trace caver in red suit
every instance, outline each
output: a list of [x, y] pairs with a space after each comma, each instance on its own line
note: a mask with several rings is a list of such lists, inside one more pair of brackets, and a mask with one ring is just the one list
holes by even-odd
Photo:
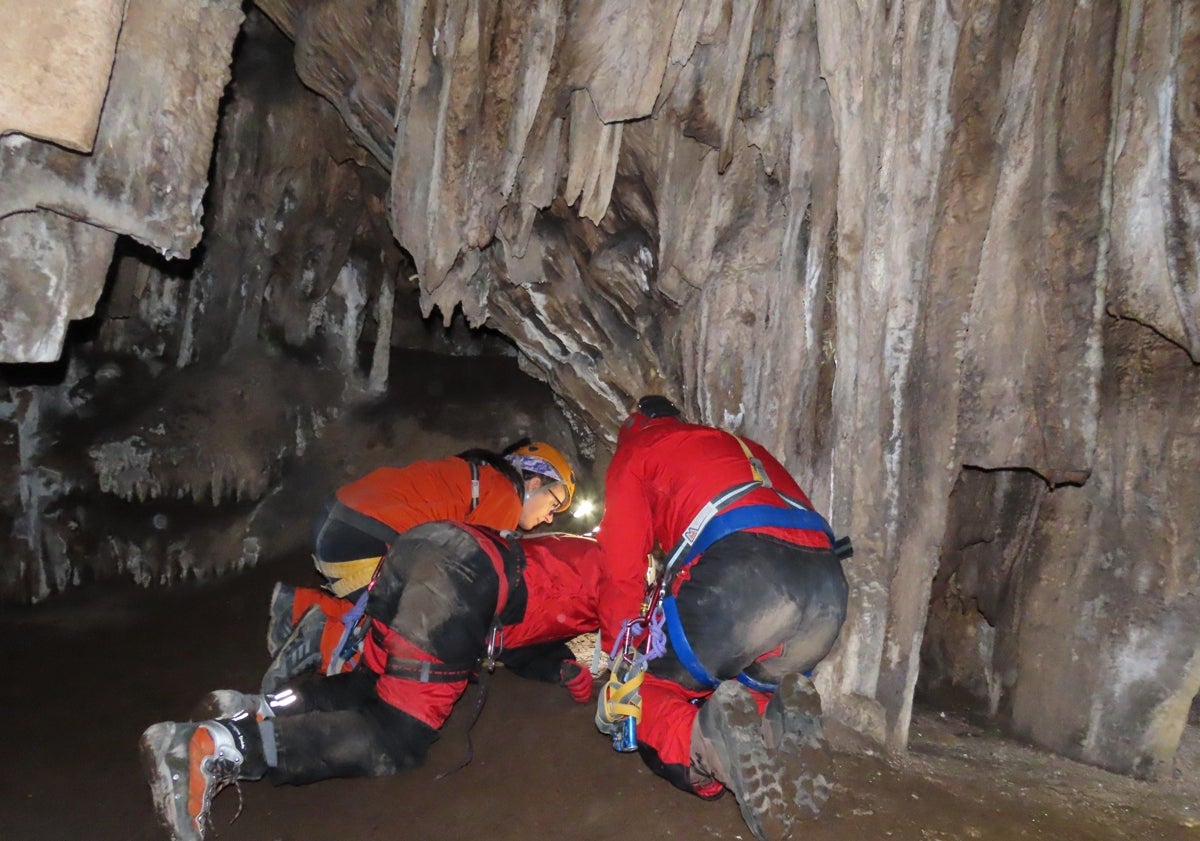
[[[694, 764], [694, 724], [703, 700], [712, 694], [717, 682], [733, 680], [744, 672], [751, 684], [771, 689], [784, 675], [807, 672], [829, 652], [845, 618], [847, 585], [827, 532], [819, 529], [750, 525], [719, 539], [671, 580], [670, 588], [691, 651], [713, 682], [700, 682], [681, 660], [678, 641], [672, 638], [663, 656], [650, 662], [642, 689], [642, 719], [637, 729], [638, 750], [651, 769], [683, 790], [711, 799], [726, 787]], [[652, 397], [644, 399], [620, 429], [617, 449], [606, 476], [605, 511], [598, 535], [606, 559], [599, 607], [603, 647], [610, 651], [624, 621], [639, 615], [644, 595], [647, 555], [657, 546], [668, 556], [701, 509], [730, 489], [753, 480], [751, 457], [759, 463], [772, 487], [759, 486], [729, 504], [721, 513], [748, 506], [789, 506], [780, 493], [811, 509], [807, 496], [781, 464], [760, 444], [711, 427], [684, 422], [666, 398]], [[761, 715], [771, 693], [753, 692]]]
[[[519, 540], [485, 528], [450, 522], [420, 524], [398, 536], [385, 557], [366, 607], [371, 626], [362, 663], [351, 672], [296, 681], [282, 693], [262, 697], [221, 690], [208, 698], [216, 718], [195, 722], [161, 722], [146, 729], [140, 744], [156, 809], [174, 838], [203, 841], [212, 800], [226, 786], [238, 780], [268, 779], [275, 783], [302, 784], [329, 778], [384, 775], [420, 765], [470, 675], [502, 627], [509, 644], [525, 652], [597, 629], [596, 599], [601, 553], [597, 541], [568, 534]], [[568, 687], [576, 701], [587, 702], [592, 685], [590, 673], [571, 658], [554, 660], [553, 669], [543, 674]], [[526, 674], [534, 663], [526, 657]]]
[[[446, 607], [457, 619], [439, 622], [430, 613], [427, 590], [440, 574], [422, 570], [419, 581], [409, 581], [408, 563], [399, 557], [385, 566], [367, 604], [371, 627], [364, 644], [363, 662], [378, 678], [375, 688], [378, 698], [435, 729], [440, 728], [465, 688], [468, 675], [441, 683], [421, 683], [420, 664], [431, 663], [430, 669], [472, 670], [479, 655], [479, 640], [487, 638], [493, 621], [481, 622], [481, 603], [494, 597], [502, 647], [501, 661], [520, 674], [566, 684], [579, 701], [588, 701], [591, 687], [590, 673], [576, 662], [564, 642], [598, 628], [597, 597], [602, 566], [600, 545], [595, 539], [565, 533], [522, 537], [443, 523], [421, 528], [420, 535], [439, 537], [439, 530], [451, 544], [462, 540], [447, 528], [465, 532], [490, 556], [498, 576], [483, 576], [485, 581], [499, 583], [498, 594], [483, 596], [479, 586], [466, 580], [458, 563], [444, 569], [457, 595]], [[397, 659], [409, 662], [404, 669], [395, 665]]]
[[564, 641], [598, 628], [596, 597], [601, 566], [599, 544], [594, 539], [573, 535], [546, 535], [522, 539], [482, 527], [450, 522], [434, 522], [413, 527], [398, 537], [385, 557], [367, 602], [366, 616], [370, 625], [361, 663], [352, 671], [329, 676], [303, 676], [265, 699], [273, 714], [263, 718], [220, 718], [212, 726], [232, 732], [249, 780], [264, 776], [276, 783], [302, 784], [329, 778], [388, 774], [420, 764], [493, 639], [516, 652], [517, 673], [565, 685], [577, 701], [588, 702], [593, 684], [589, 670], [575, 661]]
[[570, 506], [576, 482], [573, 469], [561, 452], [545, 442], [529, 442], [506, 450], [503, 456], [477, 449], [436, 461], [420, 461], [401, 467], [382, 467], [343, 487], [325, 505], [314, 530], [314, 560], [327, 581], [328, 591], [278, 584], [271, 598], [268, 650], [273, 659], [262, 680], [263, 692], [272, 692], [293, 677], [323, 663], [329, 673], [351, 668], [359, 642], [356, 628], [365, 606], [365, 594], [381, 559], [398, 535], [421, 523], [446, 520], [501, 530], [528, 529], [547, 523]]

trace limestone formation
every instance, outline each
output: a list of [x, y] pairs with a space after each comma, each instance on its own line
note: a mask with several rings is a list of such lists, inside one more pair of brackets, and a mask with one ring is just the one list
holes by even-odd
[[69, 0], [40, 7], [37, 14], [29, 14], [29, 5], [23, 0], [0, 0], [0, 89], [0, 135], [16, 132], [84, 153], [92, 151], [127, 0]]
[[[5, 243], [2, 255], [4, 298], [13, 310], [36, 313], [36, 322], [19, 331], [0, 335], [0, 361], [54, 361], [62, 348], [37, 336], [39, 325], [62, 334], [61, 322], [89, 314], [97, 297], [63, 296], [57, 313], [43, 306], [47, 284], [80, 283], [94, 291], [101, 289], [108, 264], [102, 261], [98, 273], [91, 249], [77, 260], [78, 247], [62, 248], [47, 240], [51, 258], [42, 262], [39, 248], [13, 251], [13, 240], [21, 235], [7, 230], [11, 225], [25, 231], [30, 224], [23, 215], [42, 210], [133, 238], [168, 257], [187, 256], [201, 239], [200, 217], [213, 143], [219, 98], [229, 77], [230, 51], [243, 15], [235, 0], [129, 0], [112, 64], [112, 81], [101, 116], [93, 153], [87, 155], [12, 134], [0, 140], [0, 242]], [[76, 243], [96, 236], [71, 229], [70, 238]], [[61, 227], [60, 222], [45, 222], [50, 229]], [[22, 17], [31, 13], [23, 4]]]

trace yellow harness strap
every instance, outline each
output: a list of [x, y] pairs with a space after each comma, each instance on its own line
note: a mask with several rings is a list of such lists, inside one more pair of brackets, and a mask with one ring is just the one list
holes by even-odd
[[639, 669], [637, 673], [626, 681], [621, 681], [612, 671], [602, 694], [602, 704], [597, 716], [597, 720], [610, 725], [615, 723], [622, 717], [632, 717], [640, 724], [642, 715], [641, 700], [638, 692], [645, 676], [645, 669]]
[[771, 483], [764, 470], [761, 463], [757, 458], [753, 456], [748, 446], [742, 438], [732, 433], [730, 433], [738, 442], [742, 450], [749, 462], [754, 480], [761, 483], [765, 487], [772, 487]]
[[327, 587], [336, 597], [343, 598], [355, 591], [367, 586], [370, 582], [383, 556], [374, 556], [353, 560], [334, 562], [324, 562], [314, 557], [314, 561], [318, 570], [328, 581]]

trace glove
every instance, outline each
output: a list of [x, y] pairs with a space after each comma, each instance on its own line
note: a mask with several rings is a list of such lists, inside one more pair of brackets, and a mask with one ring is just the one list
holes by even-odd
[[590, 702], [593, 681], [590, 671], [582, 667], [576, 660], [565, 660], [560, 667], [560, 683], [568, 689], [576, 702], [585, 703]]

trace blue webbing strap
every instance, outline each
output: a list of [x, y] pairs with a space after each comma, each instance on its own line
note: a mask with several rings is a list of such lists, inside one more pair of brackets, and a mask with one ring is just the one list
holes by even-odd
[[677, 657], [690, 674], [703, 686], [710, 688], [716, 688], [720, 682], [711, 675], [699, 661], [689, 643], [683, 630], [674, 596], [668, 596], [661, 601], [668, 635]]
[[[716, 688], [722, 682], [711, 675], [699, 660], [687, 639], [678, 612], [675, 597], [669, 596], [662, 601], [662, 608], [668, 635], [678, 659], [692, 677], [703, 686], [709, 688]], [[769, 684], [758, 681], [741, 672], [735, 678], [750, 689], [770, 693], [777, 688], [777, 684]]]
[[359, 622], [363, 618], [371, 588], [367, 587], [357, 599], [352, 609], [345, 614], [342, 618], [344, 629], [337, 645], [333, 652], [326, 674], [331, 675], [341, 671], [343, 665], [355, 655], [356, 641], [354, 637], [355, 630]]
[[835, 541], [833, 533], [825, 518], [814, 511], [789, 505], [785, 507], [760, 504], [728, 509], [713, 517], [678, 565], [679, 570], [685, 568], [699, 555], [708, 549], [712, 544], [734, 532], [754, 528], [766, 527], [789, 528], [820, 531], [827, 535], [832, 548]]
[[[835, 538], [828, 524], [822, 516], [808, 509], [790, 506], [753, 505], [726, 510], [711, 519], [682, 561], [680, 568], [686, 568], [696, 557], [722, 538], [734, 532], [750, 528], [767, 527], [791, 528], [821, 531], [829, 537], [831, 548], [835, 543]], [[662, 604], [668, 636], [677, 657], [692, 677], [705, 687], [714, 688], [721, 684], [700, 662], [687, 639], [680, 620], [674, 596], [668, 596], [663, 599]], [[755, 680], [742, 672], [736, 679], [751, 689], [772, 693], [777, 686]]]

